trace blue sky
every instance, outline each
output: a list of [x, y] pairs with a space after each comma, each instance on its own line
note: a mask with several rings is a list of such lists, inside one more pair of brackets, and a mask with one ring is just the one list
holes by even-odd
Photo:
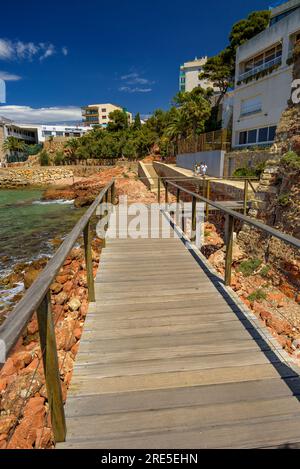
[[78, 118], [80, 105], [109, 102], [124, 106], [134, 113], [148, 114], [158, 107], [167, 108], [178, 89], [179, 64], [198, 56], [215, 54], [226, 45], [229, 32], [233, 23], [247, 16], [252, 10], [267, 9], [270, 3], [265, 0], [234, 0], [226, 1], [216, 0], [212, 2], [200, 0], [116, 0], [112, 2], [96, 0], [53, 0], [49, 2], [15, 0], [11, 2], [5, 2], [1, 7], [0, 52], [0, 78], [7, 78], [7, 106], [0, 108], [0, 115], [28, 121], [66, 121]]

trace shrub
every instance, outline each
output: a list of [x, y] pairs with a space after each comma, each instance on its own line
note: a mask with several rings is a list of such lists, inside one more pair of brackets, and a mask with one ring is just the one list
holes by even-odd
[[265, 168], [266, 164], [265, 162], [262, 162], [257, 164], [254, 168], [248, 167], [244, 167], [238, 168], [234, 171], [233, 176], [236, 177], [260, 177], [263, 172]]
[[60, 151], [57, 151], [57, 152], [54, 158], [54, 164], [57, 166], [59, 166], [63, 164], [65, 157], [64, 152]]
[[291, 201], [291, 198], [290, 193], [283, 193], [278, 197], [277, 202], [280, 206], [285, 207], [289, 205]]
[[40, 165], [43, 166], [49, 166], [50, 164], [50, 158], [48, 154], [44, 149], [40, 154], [39, 157]]
[[259, 259], [250, 259], [241, 263], [238, 270], [246, 277], [250, 276], [251, 275], [259, 268], [262, 263], [263, 262]]
[[255, 301], [259, 301], [258, 302], [266, 299], [267, 295], [265, 291], [262, 289], [258, 289], [253, 292], [253, 293], [249, 295], [247, 299], [252, 303]]
[[281, 159], [281, 163], [293, 169], [300, 169], [300, 156], [296, 155], [298, 154], [292, 151], [288, 151]]
[[268, 265], [264, 266], [260, 271], [259, 274], [264, 278], [266, 278], [268, 275], [271, 269], [272, 268]]

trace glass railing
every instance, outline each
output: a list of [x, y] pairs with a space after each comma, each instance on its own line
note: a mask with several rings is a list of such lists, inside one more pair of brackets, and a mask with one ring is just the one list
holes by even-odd
[[246, 79], [263, 71], [273, 67], [275, 65], [280, 65], [282, 62], [282, 56], [281, 56], [264, 63], [263, 64], [248, 71], [239, 75], [239, 81], [245, 80]]

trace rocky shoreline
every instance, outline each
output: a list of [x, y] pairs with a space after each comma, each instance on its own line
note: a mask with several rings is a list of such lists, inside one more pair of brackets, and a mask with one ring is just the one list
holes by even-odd
[[[27, 449], [36, 448], [53, 448], [53, 438], [46, 391], [39, 341], [37, 320], [35, 314], [0, 372], [0, 449], [11, 448]], [[74, 362], [78, 349], [83, 326], [88, 308], [88, 298], [85, 262], [83, 249], [79, 247], [72, 250], [51, 287], [51, 300], [56, 332], [56, 336], [64, 402], [66, 400], [67, 390], [70, 384]], [[101, 240], [94, 238], [92, 245], [93, 270], [95, 276], [98, 267], [101, 248]], [[33, 263], [33, 268], [24, 274], [24, 280], [27, 289], [35, 279], [39, 272], [38, 267], [42, 267], [44, 261], [38, 264]]]

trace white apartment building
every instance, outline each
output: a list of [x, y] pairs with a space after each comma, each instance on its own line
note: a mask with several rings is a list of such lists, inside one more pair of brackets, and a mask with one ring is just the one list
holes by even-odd
[[232, 141], [233, 147], [246, 147], [256, 145], [268, 145], [274, 141], [277, 125], [291, 95], [292, 73], [292, 66], [291, 59], [295, 42], [300, 40], [300, 0], [291, 0], [271, 9], [271, 22], [268, 28], [238, 48], [236, 60], [236, 75], [233, 110], [233, 134]]
[[70, 138], [81, 137], [88, 132], [92, 130], [92, 127], [72, 125], [67, 126], [57, 125], [37, 125], [36, 127], [38, 135], [38, 141], [43, 142], [51, 137], [58, 138], [56, 137], [66, 138]]
[[128, 117], [129, 124], [133, 123], [133, 117], [131, 113], [127, 111], [127, 109], [121, 107], [110, 103], [100, 104], [89, 105], [82, 108], [83, 121], [85, 126], [101, 126], [102, 128], [106, 128], [110, 120], [109, 117], [110, 113], [117, 110], [121, 111], [125, 111]]
[[203, 66], [207, 61], [207, 57], [203, 57], [199, 59], [197, 57], [192, 61], [187, 62], [183, 64], [180, 68], [179, 86], [179, 90], [183, 92], [190, 92], [197, 87], [201, 87], [205, 89], [209, 88], [213, 88], [212, 82], [205, 80], [200, 80], [199, 75], [203, 70]]

